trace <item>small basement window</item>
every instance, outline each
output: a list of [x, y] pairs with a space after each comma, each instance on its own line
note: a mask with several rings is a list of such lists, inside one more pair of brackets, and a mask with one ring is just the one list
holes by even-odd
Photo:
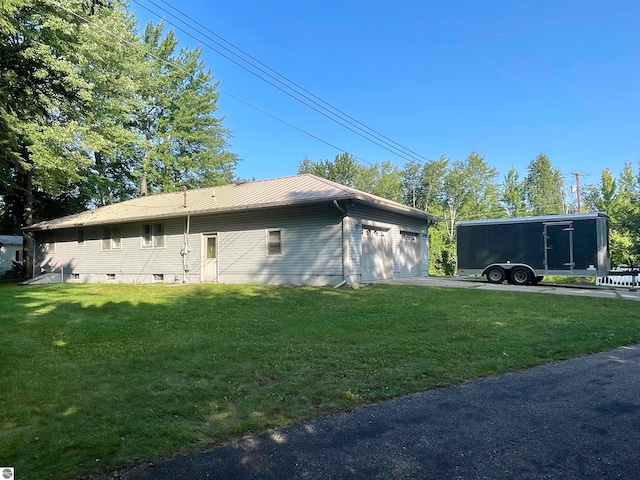
[[116, 274], [114, 273], [110, 273], [112, 274], [106, 274], [106, 279], [109, 281], [115, 281], [116, 279]]
[[80, 279], [80, 275], [77, 273], [72, 273], [71, 275], [71, 279], [74, 280], [78, 280]]
[[282, 234], [281, 230], [267, 230], [267, 256], [278, 255], [282, 255]]
[[164, 274], [153, 274], [153, 281], [156, 282], [164, 282]]

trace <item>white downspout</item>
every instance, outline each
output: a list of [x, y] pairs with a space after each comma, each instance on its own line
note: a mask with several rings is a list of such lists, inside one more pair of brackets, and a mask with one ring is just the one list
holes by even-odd
[[346, 284], [348, 280], [346, 273], [347, 268], [346, 267], [348, 252], [348, 235], [346, 231], [348, 228], [348, 215], [346, 210], [340, 206], [336, 199], [332, 201], [334, 205], [343, 215], [341, 222], [342, 232], [342, 274], [343, 280], [333, 288], [338, 288]]
[[186, 220], [186, 224], [184, 233], [183, 252], [182, 250], [183, 262], [183, 283], [186, 283], [187, 279], [187, 273], [189, 270], [188, 257], [190, 249], [189, 246], [190, 221], [190, 214], [187, 214]]

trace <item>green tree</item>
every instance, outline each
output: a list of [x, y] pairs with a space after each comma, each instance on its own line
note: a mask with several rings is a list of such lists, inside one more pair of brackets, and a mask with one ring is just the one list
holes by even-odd
[[609, 169], [603, 170], [599, 184], [593, 185], [587, 185], [585, 189], [585, 204], [589, 209], [604, 212], [610, 217], [610, 250], [613, 266], [625, 265], [638, 261], [638, 243], [640, 239], [640, 233], [638, 225], [640, 210], [639, 202], [640, 198], [640, 182], [634, 177], [631, 163], [626, 163], [622, 172], [616, 180]]
[[457, 161], [452, 164], [444, 179], [444, 195], [447, 204], [443, 206], [447, 219], [446, 224], [451, 242], [455, 241], [455, 224], [458, 220], [501, 217], [505, 215], [505, 211], [499, 204], [499, 191], [497, 185], [497, 170], [489, 166], [481, 155], [472, 151], [464, 161]]
[[629, 201], [627, 202], [628, 207], [621, 215], [621, 224], [628, 234], [631, 239], [631, 248], [629, 248], [627, 263], [632, 261], [635, 265], [640, 265], [640, 160], [638, 164], [638, 174], [634, 178], [631, 164], [626, 164], [620, 179], [620, 183], [628, 194]]
[[350, 187], [357, 188], [357, 184], [362, 168], [354, 157], [345, 152], [335, 156], [334, 161], [324, 160], [318, 162], [305, 158], [299, 165], [298, 174], [309, 173]]
[[553, 167], [549, 159], [545, 154], [541, 153], [528, 164], [528, 174], [524, 182], [525, 191], [529, 212], [533, 215], [553, 214], [564, 213], [563, 188], [563, 179], [560, 170]]
[[376, 163], [368, 167], [360, 167], [355, 183], [358, 189], [393, 201], [402, 202], [402, 175], [401, 170], [389, 161], [385, 161], [380, 163]]
[[[232, 179], [237, 157], [228, 151], [229, 133], [214, 114], [218, 96], [217, 87], [199, 59], [201, 51], [184, 49], [176, 54], [177, 41], [171, 32], [163, 37], [162, 27], [149, 24], [141, 37], [135, 33], [137, 23], [120, 1], [70, 0], [57, 4], [35, 0], [13, 0], [0, 3], [0, 187], [2, 223], [16, 229], [38, 220], [80, 211], [90, 205], [100, 205], [137, 195], [139, 186], [144, 191], [162, 191], [227, 182]], [[25, 234], [25, 259], [30, 273], [34, 246], [31, 234]]]
[[236, 156], [228, 151], [228, 139], [231, 133], [222, 126], [222, 120], [215, 115], [218, 96], [217, 83], [213, 83], [210, 72], [204, 70], [204, 65], [200, 58], [200, 50], [183, 49], [176, 53], [177, 42], [172, 31], [163, 36], [164, 23], [153, 26], [150, 22], [146, 28], [141, 40], [145, 61], [136, 79], [138, 103], [135, 107], [132, 126], [138, 137], [137, 142], [129, 152], [135, 154], [134, 175], [139, 180], [140, 192], [144, 195], [153, 191], [169, 191], [187, 187], [195, 187], [229, 182], [233, 177], [234, 168], [238, 160]]
[[[68, 0], [63, 8], [35, 0], [2, 2], [2, 19], [0, 26], [0, 157], [2, 168], [1, 195], [6, 206], [5, 212], [18, 226], [30, 226], [37, 217], [35, 194], [43, 192], [56, 193], [60, 184], [79, 177], [79, 173], [88, 163], [87, 148], [78, 119], [91, 96], [91, 85], [80, 75], [77, 66], [82, 63], [83, 49], [80, 41], [83, 24], [74, 13], [99, 16], [109, 12], [96, 1], [91, 2]], [[32, 235], [28, 233], [24, 236], [26, 272], [32, 271], [32, 254], [34, 247]]]
[[432, 209], [441, 209], [444, 201], [444, 179], [448, 169], [449, 161], [445, 156], [441, 156], [438, 160], [433, 160], [421, 163], [413, 162], [406, 163], [402, 173], [402, 177], [403, 199], [406, 204], [425, 211], [429, 211]]
[[518, 217], [527, 215], [525, 187], [524, 182], [520, 180], [518, 172], [513, 168], [511, 168], [504, 178], [502, 186], [502, 194], [500, 202], [510, 217]]
[[437, 161], [430, 162], [425, 170], [425, 180], [423, 188], [429, 212], [440, 214], [444, 217], [444, 221], [430, 228], [430, 273], [435, 274], [453, 275], [456, 268], [456, 223], [460, 220], [467, 219], [488, 218], [504, 216], [505, 212], [499, 203], [499, 191], [497, 185], [497, 170], [488, 165], [482, 156], [475, 152], [471, 152], [464, 161], [449, 162], [444, 156]]
[[301, 161], [298, 168], [298, 174], [310, 173], [335, 182], [395, 201], [402, 201], [402, 172], [389, 161], [372, 164], [368, 167], [360, 165], [354, 157], [346, 152], [335, 156], [334, 160], [314, 161], [306, 158]]

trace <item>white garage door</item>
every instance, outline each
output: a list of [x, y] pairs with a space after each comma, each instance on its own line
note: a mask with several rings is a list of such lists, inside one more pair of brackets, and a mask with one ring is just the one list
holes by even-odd
[[400, 278], [411, 277], [415, 277], [420, 276], [421, 262], [421, 253], [420, 234], [412, 232], [401, 231], [401, 237], [398, 252], [399, 274]]
[[393, 277], [393, 260], [391, 231], [384, 229], [375, 228], [370, 226], [363, 226], [362, 233], [362, 258], [361, 262], [362, 276], [362, 281], [366, 281], [387, 279]]

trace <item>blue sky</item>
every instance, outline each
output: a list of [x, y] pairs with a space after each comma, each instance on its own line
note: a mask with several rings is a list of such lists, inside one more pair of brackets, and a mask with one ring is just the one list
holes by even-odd
[[[636, 0], [479, 0], [475, 1], [289, 0], [214, 2], [207, 0], [171, 0], [171, 4], [273, 69], [345, 113], [427, 159], [446, 157], [459, 161], [475, 150], [503, 176], [512, 166], [524, 177], [529, 161], [543, 151], [564, 175], [577, 170], [586, 174], [583, 182], [596, 184], [604, 167], [618, 174], [629, 161], [637, 174], [640, 146], [640, 3]], [[232, 149], [242, 160], [237, 169], [238, 177], [262, 179], [296, 174], [300, 161], [306, 157], [315, 161], [333, 159], [340, 151], [281, 123], [222, 92], [217, 111], [233, 134]], [[364, 165], [388, 160], [402, 168], [407, 160], [368, 141], [278, 91], [203, 45], [203, 58], [222, 90], [359, 158]], [[131, 7], [141, 23], [158, 19], [133, 1]], [[169, 10], [160, 0], [136, 0], [162, 15], [157, 5]], [[194, 47], [199, 42], [176, 30], [182, 46]], [[184, 26], [165, 14], [169, 21]]]

